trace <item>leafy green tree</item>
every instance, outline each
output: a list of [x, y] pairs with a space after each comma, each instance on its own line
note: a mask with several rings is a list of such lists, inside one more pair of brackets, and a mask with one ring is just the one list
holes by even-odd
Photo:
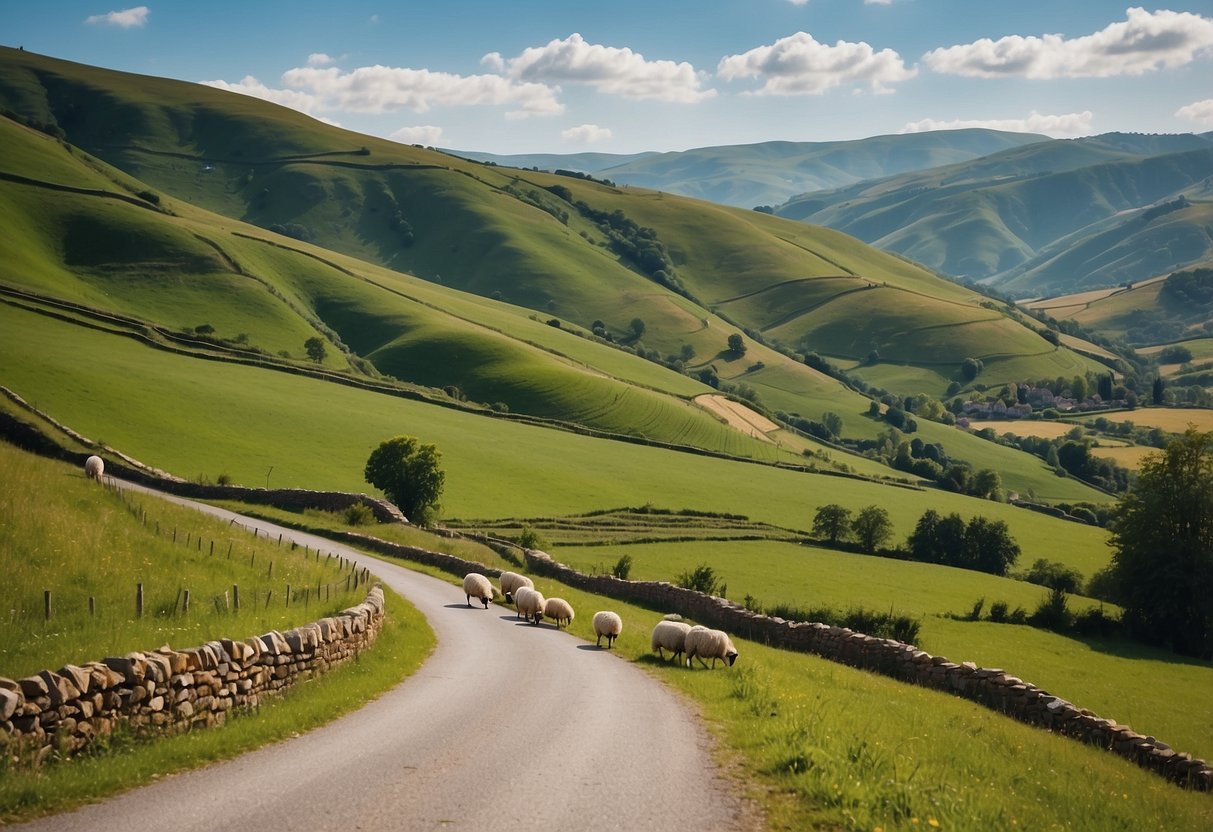
[[728, 336], [727, 343], [728, 351], [735, 356], [744, 356], [747, 350], [744, 340], [740, 334], [735, 333]]
[[327, 352], [324, 340], [318, 336], [314, 336], [305, 340], [304, 345], [306, 353], [310, 359], [317, 363], [322, 363], [327, 356]]
[[979, 375], [983, 368], [983, 363], [980, 359], [969, 357], [962, 362], [961, 369], [962, 374], [966, 380], [972, 381]]
[[1038, 558], [1023, 576], [1026, 581], [1053, 589], [1074, 594], [1081, 592], [1083, 585], [1082, 573], [1057, 561], [1049, 561], [1043, 558]]
[[1002, 495], [1002, 486], [1000, 473], [993, 469], [982, 469], [976, 473], [972, 481], [971, 492], [974, 496], [998, 501]]
[[370, 454], [364, 470], [365, 481], [380, 489], [414, 523], [422, 524], [433, 518], [444, 486], [445, 475], [439, 465], [442, 456], [434, 445], [420, 443], [415, 437], [398, 436], [383, 442]]
[[1114, 398], [1113, 378], [1111, 374], [1104, 374], [1099, 376], [1097, 384], [1098, 388], [1098, 393], [1103, 401], [1107, 401]]
[[1112, 577], [1124, 610], [1124, 621], [1129, 630], [1151, 641], [1167, 645], [1179, 653], [1208, 658], [1213, 654], [1213, 432], [1202, 432], [1190, 427], [1183, 436], [1171, 442], [1162, 453], [1144, 458], [1135, 488], [1119, 498], [1112, 524]]
[[629, 327], [633, 334], [635, 339], [638, 339], [642, 337], [646, 330], [646, 325], [644, 321], [638, 317], [632, 319], [629, 325]]
[[852, 523], [852, 531], [865, 552], [873, 552], [890, 538], [892, 534], [892, 524], [887, 511], [883, 508], [875, 505], [870, 505], [860, 511]]
[[1011, 536], [1004, 520], [993, 521], [981, 516], [974, 516], [965, 529], [962, 563], [956, 565], [998, 575], [1005, 575], [1017, 559], [1021, 551], [1018, 545]]
[[1164, 390], [1165, 384], [1161, 377], [1156, 377], [1153, 382], [1152, 387], [1152, 400], [1153, 404], [1158, 405], [1162, 404], [1164, 399]]
[[822, 416], [822, 422], [828, 430], [832, 436], [840, 436], [843, 429], [843, 419], [837, 413], [830, 411], [825, 411]]
[[850, 531], [851, 523], [851, 511], [838, 504], [828, 504], [818, 508], [813, 523], [812, 532], [815, 537], [827, 539], [831, 544], [847, 537]]

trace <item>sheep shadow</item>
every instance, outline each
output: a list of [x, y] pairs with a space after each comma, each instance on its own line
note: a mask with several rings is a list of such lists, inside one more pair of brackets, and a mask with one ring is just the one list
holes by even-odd
[[593, 644], [579, 644], [576, 649], [585, 651], [596, 652], [607, 652], [609, 648]]
[[444, 605], [444, 608], [451, 609], [469, 609], [483, 612], [486, 611], [484, 607], [469, 606], [464, 603], [452, 603]]

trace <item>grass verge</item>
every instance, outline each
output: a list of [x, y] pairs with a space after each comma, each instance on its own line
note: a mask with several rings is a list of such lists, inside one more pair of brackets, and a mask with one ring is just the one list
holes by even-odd
[[400, 597], [385, 588], [387, 615], [377, 642], [356, 660], [320, 678], [300, 683], [281, 699], [249, 713], [236, 716], [224, 728], [194, 732], [143, 742], [121, 739], [91, 755], [48, 765], [38, 770], [7, 770], [0, 777], [0, 822], [11, 823], [65, 810], [152, 782], [165, 775], [204, 766], [310, 730], [358, 708], [387, 691], [419, 667], [435, 646], [434, 634], [419, 612]]

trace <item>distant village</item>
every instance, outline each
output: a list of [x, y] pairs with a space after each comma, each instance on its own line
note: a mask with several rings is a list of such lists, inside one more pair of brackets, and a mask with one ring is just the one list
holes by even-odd
[[964, 420], [973, 419], [1016, 419], [1028, 417], [1043, 410], [1052, 409], [1060, 413], [1082, 413], [1096, 411], [1121, 409], [1131, 406], [1125, 398], [1103, 399], [1097, 392], [1080, 401], [1066, 394], [1068, 390], [1056, 395], [1047, 387], [1032, 387], [1018, 397], [1025, 399], [1010, 405], [1001, 399], [985, 400], [970, 400], [963, 402], [957, 424], [963, 427], [968, 426]]

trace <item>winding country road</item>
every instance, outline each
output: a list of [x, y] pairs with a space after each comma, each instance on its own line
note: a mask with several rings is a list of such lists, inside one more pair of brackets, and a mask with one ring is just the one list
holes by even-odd
[[[677, 695], [631, 664], [555, 629], [519, 623], [505, 607], [467, 608], [460, 587], [358, 553], [338, 543], [164, 494], [167, 499], [360, 562], [421, 610], [437, 634], [438, 648], [415, 674], [374, 702], [317, 730], [200, 770], [176, 775], [98, 804], [12, 828], [61, 832], [166, 828], [178, 832], [225, 830], [417, 830], [446, 829], [639, 830], [728, 830], [754, 827], [754, 817], [711, 759], [709, 737]], [[624, 638], [648, 638], [646, 633], [625, 630]]]

